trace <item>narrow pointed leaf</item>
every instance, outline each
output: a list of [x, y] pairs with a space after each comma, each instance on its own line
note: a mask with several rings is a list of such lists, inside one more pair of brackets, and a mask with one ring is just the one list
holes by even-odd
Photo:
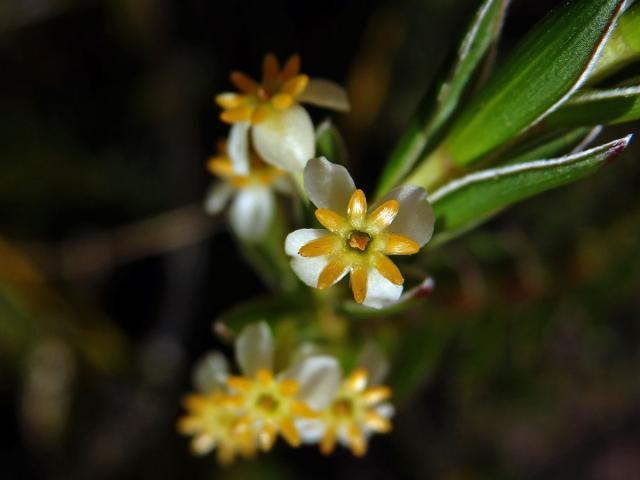
[[561, 134], [545, 135], [542, 139], [526, 144], [521, 147], [509, 152], [503, 156], [501, 160], [496, 163], [499, 165], [511, 165], [529, 162], [544, 158], [552, 158], [582, 151], [588, 147], [602, 131], [602, 127], [598, 126], [592, 128], [586, 127], [576, 128]]
[[607, 39], [624, 4], [624, 0], [580, 0], [568, 2], [541, 22], [515, 49], [464, 111], [456, 120], [438, 155], [457, 165], [470, 164], [530, 126], [536, 123], [562, 104], [585, 80]]
[[602, 54], [588, 80], [589, 84], [596, 84], [601, 80], [616, 73], [627, 66], [640, 59], [640, 3], [636, 3], [629, 7], [620, 18], [618, 25], [604, 49]]
[[562, 107], [548, 117], [545, 123], [551, 127], [576, 126], [586, 126], [600, 124], [608, 125], [622, 123], [636, 120], [640, 118], [640, 85], [629, 87], [585, 92], [576, 95]]
[[577, 180], [593, 172], [620, 154], [627, 146], [631, 139], [631, 135], [623, 138], [580, 153], [549, 160], [541, 160], [476, 172], [453, 181], [432, 194], [429, 199], [433, 206], [436, 217], [436, 236], [431, 244], [442, 243], [459, 233], [482, 222], [510, 205], [540, 193]]
[[462, 96], [499, 32], [508, 0], [484, 0], [481, 5], [461, 42], [452, 65], [448, 66], [446, 71], [423, 98], [406, 132], [401, 139], [383, 173], [379, 185], [378, 194], [383, 195], [401, 180], [423, 156], [426, 150], [437, 144], [438, 138], [442, 136], [442, 131], [458, 105]]

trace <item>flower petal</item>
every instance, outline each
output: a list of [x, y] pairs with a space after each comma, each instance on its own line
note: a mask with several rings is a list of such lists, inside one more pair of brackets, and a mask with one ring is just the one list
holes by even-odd
[[398, 300], [402, 292], [402, 285], [396, 285], [388, 280], [378, 272], [375, 268], [371, 268], [368, 273], [367, 292], [363, 305], [379, 309], [384, 307]]
[[324, 421], [317, 419], [311, 419], [301, 418], [295, 420], [295, 424], [300, 434], [302, 442], [306, 444], [313, 444], [318, 443], [323, 436], [326, 428]]
[[285, 379], [290, 379], [296, 381], [300, 386], [298, 393], [298, 398], [314, 410], [321, 410], [327, 406], [333, 399], [340, 385], [341, 379], [341, 371], [337, 360], [333, 357], [326, 355], [313, 355], [311, 356], [303, 357], [302, 360], [293, 364], [279, 376]]
[[270, 225], [275, 207], [273, 194], [269, 188], [261, 186], [252, 186], [240, 189], [232, 202], [229, 214], [230, 223], [234, 232], [242, 239], [249, 242], [256, 242], [263, 238]]
[[418, 243], [420, 247], [427, 243], [432, 236], [434, 224], [434, 217], [433, 210], [430, 204], [426, 199], [426, 192], [422, 188], [414, 186], [405, 185], [396, 188], [390, 192], [377, 203], [376, 206], [380, 205], [389, 200], [396, 199], [400, 204], [399, 213], [386, 231], [400, 234], [408, 237]]
[[336, 83], [329, 80], [321, 79], [310, 79], [305, 89], [298, 98], [299, 101], [321, 107], [338, 111], [346, 112], [350, 110], [350, 106], [347, 95], [346, 90]]
[[249, 145], [249, 130], [251, 126], [250, 123], [245, 121], [245, 122], [234, 123], [229, 132], [229, 139], [227, 149], [228, 155], [232, 163], [234, 172], [239, 175], [248, 175], [250, 168]]
[[204, 209], [207, 214], [214, 215], [223, 210], [234, 191], [233, 187], [226, 182], [215, 182], [209, 189], [205, 197]]
[[262, 369], [272, 369], [273, 365], [274, 348], [273, 339], [270, 329], [266, 322], [262, 321], [245, 326], [235, 340], [235, 352], [237, 362], [243, 374], [250, 377], [255, 377], [258, 371]]
[[195, 387], [202, 392], [211, 392], [219, 389], [224, 385], [229, 374], [229, 366], [226, 357], [221, 353], [216, 351], [212, 351], [200, 358], [194, 367], [192, 376]]
[[299, 255], [299, 250], [305, 245], [314, 240], [324, 236], [327, 234], [326, 230], [318, 229], [301, 229], [293, 232], [288, 235], [285, 241], [285, 250], [287, 254], [293, 257], [291, 260], [291, 267], [302, 282], [311, 287], [316, 288], [320, 274], [324, 269], [328, 263], [327, 257], [303, 257]]
[[331, 163], [324, 156], [310, 160], [304, 170], [304, 185], [311, 201], [319, 208], [323, 208], [332, 210], [343, 216], [346, 215], [347, 206], [351, 196], [356, 189], [353, 180], [344, 166]]
[[252, 128], [253, 145], [257, 152], [266, 162], [290, 172], [301, 172], [310, 158], [314, 157], [315, 150], [315, 134], [313, 125], [308, 113], [304, 108], [296, 104], [285, 110], [281, 111], [273, 110], [266, 119]]

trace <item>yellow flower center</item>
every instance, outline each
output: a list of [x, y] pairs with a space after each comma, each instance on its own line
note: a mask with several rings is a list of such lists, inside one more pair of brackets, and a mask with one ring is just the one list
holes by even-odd
[[367, 388], [368, 372], [362, 368], [358, 368], [344, 381], [333, 403], [321, 414], [321, 418], [325, 425], [325, 432], [319, 446], [323, 454], [330, 454], [334, 449], [339, 434], [346, 439], [353, 453], [358, 456], [365, 455], [367, 447], [366, 434], [369, 432], [386, 433], [391, 430], [391, 422], [379, 413], [377, 408], [391, 396], [391, 390], [385, 386], [373, 386]]
[[302, 94], [308, 85], [309, 79], [307, 75], [299, 74], [300, 66], [300, 59], [298, 55], [291, 56], [281, 70], [276, 58], [272, 53], [264, 57], [263, 66], [262, 82], [260, 84], [242, 72], [232, 72], [230, 79], [241, 93], [224, 93], [216, 96], [216, 101], [223, 109], [221, 116], [222, 122], [233, 123], [249, 121], [254, 124], [264, 121], [271, 113], [288, 109], [295, 103], [298, 96]]
[[370, 243], [371, 239], [370, 235], [366, 233], [358, 231], [354, 231], [349, 234], [347, 241], [348, 245], [353, 249], [360, 250], [358, 251], [364, 252], [367, 248], [368, 244]]
[[298, 383], [292, 380], [279, 380], [275, 379], [272, 372], [266, 369], [261, 369], [257, 373], [255, 378], [232, 376], [227, 379], [227, 384], [231, 391], [237, 393], [239, 405], [244, 413], [236, 425], [237, 432], [246, 429], [255, 430], [260, 448], [265, 452], [271, 449], [278, 434], [281, 434], [290, 445], [296, 447], [301, 443], [300, 437], [294, 423], [294, 417], [312, 417], [316, 414], [307, 406], [296, 398], [299, 388]]
[[278, 408], [279, 402], [275, 399], [273, 395], [267, 394], [263, 394], [257, 399], [256, 405], [263, 410], [268, 413], [272, 413]]
[[405, 236], [386, 231], [398, 214], [400, 207], [398, 200], [387, 200], [368, 214], [367, 209], [367, 200], [362, 190], [356, 190], [351, 196], [347, 209], [347, 218], [330, 209], [319, 208], [315, 213], [318, 220], [330, 232], [326, 235], [303, 245], [298, 252], [302, 257], [313, 257], [326, 256], [329, 261], [319, 276], [317, 288], [324, 289], [334, 284], [346, 271], [350, 271], [351, 288], [356, 302], [361, 304], [366, 298], [369, 269], [374, 268], [389, 281], [397, 285], [402, 285], [404, 280], [397, 266], [389, 259], [387, 255], [407, 255], [417, 253], [420, 247], [415, 241]]

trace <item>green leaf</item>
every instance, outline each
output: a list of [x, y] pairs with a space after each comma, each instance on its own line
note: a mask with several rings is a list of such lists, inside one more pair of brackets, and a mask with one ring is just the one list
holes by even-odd
[[624, 0], [583, 0], [569, 2], [546, 18], [521, 42], [457, 119], [437, 155], [458, 166], [464, 166], [472, 163], [540, 120], [568, 99], [570, 95], [585, 81], [590, 69], [606, 41], [624, 4]]
[[630, 135], [623, 138], [580, 153], [549, 160], [541, 160], [480, 171], [453, 181], [436, 191], [429, 199], [433, 206], [436, 217], [436, 236], [430, 244], [441, 243], [483, 221], [512, 204], [540, 193], [577, 180], [593, 172], [620, 154], [627, 146], [631, 139]]
[[600, 124], [605, 124], [609, 125], [632, 121], [640, 119], [640, 85], [630, 87], [591, 91], [587, 91], [576, 95], [569, 101], [546, 119], [545, 124], [551, 127], [578, 126], [586, 126]]
[[274, 328], [279, 321], [287, 317], [298, 317], [303, 318], [303, 314], [309, 312], [311, 300], [309, 296], [304, 294], [292, 294], [294, 295], [272, 296], [261, 297], [246, 301], [229, 310], [216, 319], [217, 330], [220, 330], [222, 325], [225, 329], [237, 334], [244, 327], [252, 323], [260, 321], [266, 321]]
[[508, 0], [484, 0], [460, 44], [452, 65], [448, 65], [440, 80], [435, 83], [422, 100], [406, 132], [400, 140], [382, 174], [378, 189], [378, 195], [382, 195], [402, 180], [425, 154], [425, 150], [433, 148], [442, 137], [444, 129], [459, 103], [463, 95], [491, 45], [499, 34]]
[[339, 132], [331, 120], [327, 119], [320, 124], [316, 130], [316, 155], [325, 157], [332, 162], [344, 165], [348, 165], [348, 159], [347, 150], [343, 139]]
[[602, 53], [602, 54], [588, 80], [589, 84], [594, 84], [611, 75], [640, 59], [640, 2], [628, 8], [621, 17], [617, 26]]
[[599, 134], [602, 130], [601, 126], [590, 128], [585, 127], [573, 129], [567, 132], [546, 134], [522, 145], [510, 151], [502, 157], [503, 158], [496, 163], [500, 165], [510, 165], [524, 163], [544, 158], [550, 158], [579, 152], [585, 149]]

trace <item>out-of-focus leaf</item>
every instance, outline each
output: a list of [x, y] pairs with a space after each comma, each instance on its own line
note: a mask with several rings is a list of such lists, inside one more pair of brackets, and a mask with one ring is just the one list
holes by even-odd
[[578, 94], [547, 118], [544, 123], [552, 127], [577, 126], [584, 126], [600, 124], [617, 124], [640, 119], [640, 85], [606, 90], [588, 91]]
[[604, 78], [613, 74], [634, 62], [640, 59], [640, 3], [636, 3], [627, 9], [621, 17], [617, 26], [602, 53], [602, 54], [588, 80], [589, 84], [595, 84]]
[[316, 130], [316, 155], [325, 157], [332, 162], [344, 165], [348, 165], [348, 160], [347, 151], [342, 137], [333, 123], [328, 118], [318, 126]]
[[71, 304], [54, 290], [44, 275], [24, 254], [0, 236], [0, 360], [14, 361], [36, 343], [48, 338], [58, 338], [81, 357], [92, 370], [102, 373], [112, 374], [122, 369], [130, 355], [130, 347], [121, 331], [100, 313], [87, 308]]
[[462, 96], [473, 77], [491, 45], [499, 34], [508, 0], [484, 0], [460, 44], [452, 65], [448, 65], [440, 80], [435, 83], [422, 100], [406, 132], [400, 140], [389, 161], [381, 177], [377, 194], [383, 195], [401, 180], [425, 154], [425, 150], [432, 148], [442, 136], [443, 129], [456, 109]]
[[392, 361], [393, 371], [389, 378], [396, 401], [401, 401], [409, 396], [429, 379], [430, 375], [436, 367], [451, 338], [458, 328], [458, 324], [447, 319], [433, 317], [432, 311], [432, 318], [422, 326], [407, 332], [400, 339], [396, 346]]
[[453, 181], [436, 191], [429, 199], [433, 206], [436, 217], [436, 237], [431, 244], [442, 243], [457, 234], [485, 220], [511, 204], [553, 188], [575, 181], [591, 173], [620, 154], [627, 146], [631, 138], [630, 134], [629, 136], [580, 153], [549, 160], [541, 160], [480, 171]]
[[297, 302], [297, 296], [290, 296], [278, 297], [270, 296], [256, 299], [244, 302], [228, 311], [216, 319], [216, 323], [222, 323], [228, 328], [237, 333], [245, 326], [251, 323], [263, 320], [271, 324], [282, 317], [290, 314], [301, 308], [302, 302]]
[[456, 120], [441, 148], [434, 152], [434, 160], [442, 159], [459, 166], [468, 165], [543, 118], [568, 99], [570, 95], [583, 83], [606, 41], [623, 7], [624, 0], [582, 0], [567, 3], [544, 20], [525, 38]]

